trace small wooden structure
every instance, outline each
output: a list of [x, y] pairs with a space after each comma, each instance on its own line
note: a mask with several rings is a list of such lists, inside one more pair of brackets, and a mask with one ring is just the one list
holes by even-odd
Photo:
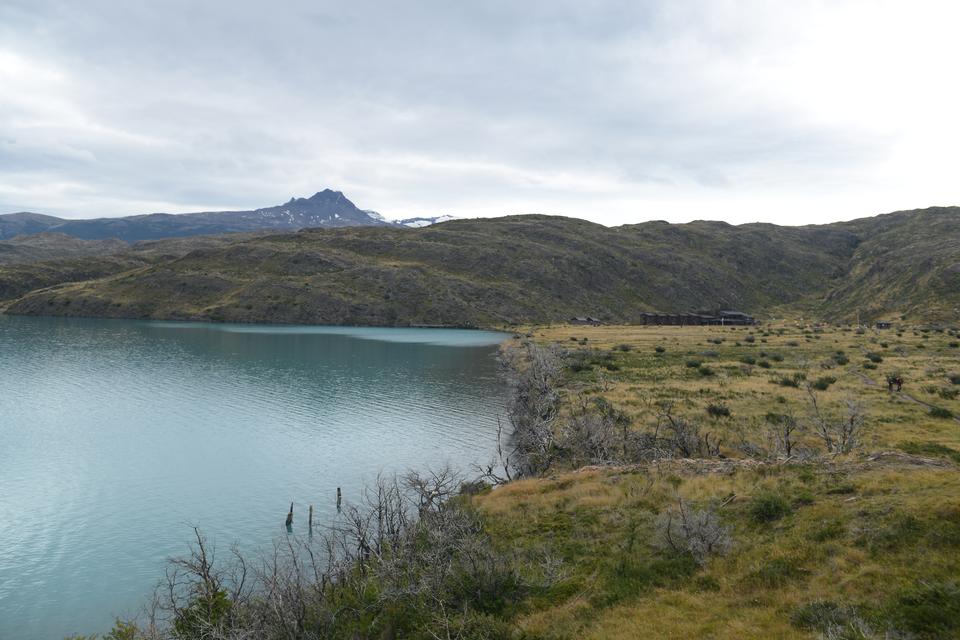
[[742, 312], [730, 310], [719, 310], [717, 311], [703, 311], [684, 313], [662, 313], [646, 312], [641, 314], [639, 323], [646, 325], [688, 326], [693, 325], [698, 326], [702, 325], [717, 326], [746, 326], [758, 324], [752, 316]]
[[890, 329], [892, 325], [891, 322], [887, 321], [878, 321], [875, 325], [877, 329]]
[[569, 319], [570, 324], [581, 325], [599, 326], [603, 323], [599, 319], [589, 316], [585, 316], [583, 317], [573, 317]]

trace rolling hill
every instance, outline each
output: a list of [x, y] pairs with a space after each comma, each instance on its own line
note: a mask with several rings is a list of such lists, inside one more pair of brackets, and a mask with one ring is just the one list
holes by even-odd
[[[681, 311], [702, 308], [736, 308], [759, 315], [798, 308], [831, 321], [899, 314], [928, 319], [953, 320], [960, 301], [960, 208], [941, 208], [899, 213], [832, 225], [793, 227], [758, 224], [734, 226], [717, 222], [678, 224], [654, 222], [611, 228], [577, 219], [534, 215], [447, 222], [415, 230], [386, 225], [324, 229], [223, 239], [198, 248], [186, 243], [179, 252], [133, 250], [111, 258], [109, 272], [60, 285], [50, 282], [9, 302], [7, 312], [24, 314], [280, 323], [492, 326], [565, 320], [574, 315], [592, 315], [609, 322], [635, 322], [642, 310]], [[19, 279], [45, 266], [20, 267]], [[123, 258], [136, 261], [128, 270], [116, 265]]]

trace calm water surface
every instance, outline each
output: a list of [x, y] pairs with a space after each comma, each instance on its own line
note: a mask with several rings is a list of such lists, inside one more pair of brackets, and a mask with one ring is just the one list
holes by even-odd
[[62, 638], [65, 634], [105, 632], [115, 616], [135, 612], [162, 573], [165, 558], [186, 552], [193, 524], [200, 527], [223, 553], [234, 541], [247, 550], [266, 546], [284, 533], [283, 520], [290, 501], [297, 503], [295, 529], [305, 528], [305, 507], [313, 502], [320, 520], [334, 516], [337, 485], [349, 500], [377, 473], [450, 463], [462, 469], [489, 458], [494, 448], [497, 416], [502, 410], [504, 389], [497, 376], [494, 355], [503, 334], [457, 330], [279, 327], [0, 317], [0, 640]]

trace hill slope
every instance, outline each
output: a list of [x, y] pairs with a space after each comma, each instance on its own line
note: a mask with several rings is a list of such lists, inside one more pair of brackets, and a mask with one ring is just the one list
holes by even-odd
[[852, 319], [859, 310], [864, 319], [894, 313], [948, 320], [960, 304], [960, 209], [950, 208], [900, 213], [841, 224], [799, 227], [756, 224], [733, 226], [715, 221], [676, 225], [658, 221], [612, 228], [576, 219], [535, 215], [452, 221], [416, 230], [391, 226], [320, 229], [244, 238], [226, 238], [198, 249], [188, 243], [178, 252], [137, 257], [148, 263], [138, 268], [28, 294], [9, 305], [10, 313], [258, 322], [384, 325], [435, 324], [467, 326], [550, 322], [587, 314], [611, 322], [634, 323], [645, 310], [679, 311], [724, 307], [760, 314], [773, 309], [802, 308], [827, 319]]
[[31, 235], [21, 235], [9, 240], [0, 241], [0, 265], [11, 264], [19, 264], [53, 260], [105, 255], [122, 252], [129, 248], [128, 244], [119, 240], [83, 240], [60, 233], [44, 232]]

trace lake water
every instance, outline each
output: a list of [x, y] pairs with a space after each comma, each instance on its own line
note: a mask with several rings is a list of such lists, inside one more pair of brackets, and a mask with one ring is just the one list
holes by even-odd
[[497, 414], [502, 413], [504, 389], [496, 371], [495, 352], [504, 334], [466, 330], [291, 327], [0, 317], [0, 640], [39, 640], [108, 630], [114, 617], [135, 612], [161, 576], [166, 558], [186, 553], [194, 524], [224, 553], [234, 541], [247, 550], [268, 546], [285, 533], [283, 523], [290, 501], [295, 502], [295, 532], [306, 528], [306, 505], [316, 504], [318, 521], [334, 516], [336, 487], [341, 486], [347, 501], [379, 473], [449, 463], [464, 470], [489, 458], [495, 446]]

